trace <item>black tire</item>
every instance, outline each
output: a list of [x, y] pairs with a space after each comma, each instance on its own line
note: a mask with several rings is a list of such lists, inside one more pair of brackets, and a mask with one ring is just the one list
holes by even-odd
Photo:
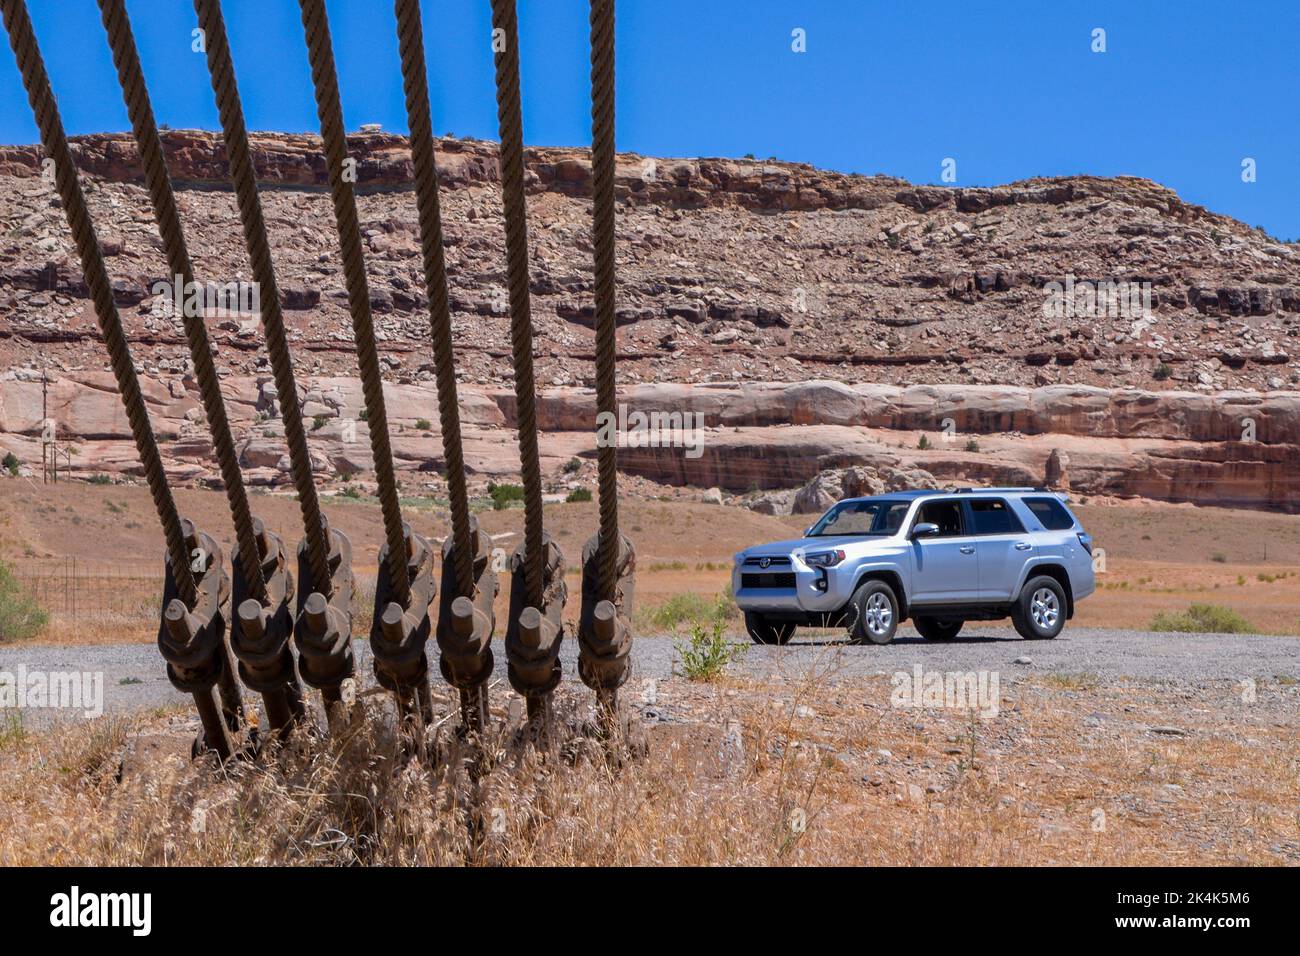
[[856, 612], [853, 622], [849, 629], [849, 639], [852, 644], [870, 644], [887, 645], [893, 640], [898, 624], [898, 601], [891, 587], [883, 581], [869, 580], [859, 586], [849, 602]]
[[793, 622], [773, 621], [763, 614], [755, 612], [745, 612], [744, 617], [746, 630], [754, 643], [764, 645], [783, 645], [787, 643], [794, 633], [797, 625]]
[[929, 641], [946, 641], [954, 639], [960, 631], [964, 623], [964, 619], [956, 618], [942, 618], [923, 616], [913, 618], [913, 625], [922, 637]]
[[1011, 618], [1016, 631], [1027, 640], [1052, 639], [1059, 635], [1065, 624], [1067, 605], [1064, 589], [1056, 579], [1045, 575], [1039, 575], [1027, 581], [1012, 608]]

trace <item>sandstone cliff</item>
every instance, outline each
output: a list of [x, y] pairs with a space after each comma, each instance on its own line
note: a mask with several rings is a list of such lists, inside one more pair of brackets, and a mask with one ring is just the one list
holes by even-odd
[[[774, 161], [619, 157], [620, 397], [630, 408], [703, 414], [707, 431], [698, 457], [663, 448], [625, 448], [622, 467], [658, 485], [718, 486], [736, 493], [795, 487], [827, 467], [922, 468], [940, 481], [1055, 482], [1080, 493], [1296, 509], [1297, 406], [1300, 262], [1294, 246], [1194, 205], [1153, 182], [1129, 178], [1043, 179], [990, 188], [920, 187], [892, 177], [848, 175]], [[40, 371], [49, 373], [51, 413], [74, 472], [130, 473], [136, 465], [68, 233], [36, 146], [0, 148], [0, 450], [39, 463]], [[253, 143], [317, 465], [324, 479], [365, 481], [370, 466], [344, 290], [319, 144], [313, 137], [258, 133]], [[590, 481], [590, 465], [563, 467], [593, 453], [590, 161], [584, 150], [539, 148], [527, 151], [534, 304], [545, 463], [557, 491]], [[496, 148], [492, 143], [446, 138], [438, 143], [454, 322], [471, 469], [479, 482], [516, 473]], [[74, 140], [90, 203], [170, 468], [176, 480], [213, 480], [211, 457], [178, 323], [157, 312], [152, 286], [167, 275], [129, 136], [107, 133]], [[404, 481], [436, 489], [442, 460], [438, 434], [415, 426], [437, 418], [409, 156], [402, 137], [372, 134], [349, 138], [357, 169], [371, 291]], [[163, 134], [199, 279], [226, 282], [248, 274], [218, 136], [196, 130]], [[209, 326], [251, 482], [276, 487], [287, 481], [274, 394], [256, 317], [212, 315]], [[1145, 284], [1148, 313], [1045, 315], [1053, 284], [1111, 281]]]

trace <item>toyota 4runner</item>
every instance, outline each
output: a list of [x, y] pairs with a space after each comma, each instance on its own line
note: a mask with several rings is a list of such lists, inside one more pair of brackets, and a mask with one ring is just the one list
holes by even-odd
[[1026, 639], [1055, 639], [1079, 602], [1095, 589], [1091, 539], [1059, 494], [1032, 488], [975, 488], [952, 491], [910, 491], [839, 501], [798, 539], [756, 546], [736, 554], [732, 590], [753, 641], [763, 644], [786, 644], [798, 626], [847, 627], [852, 643], [889, 644], [902, 620], [911, 618], [917, 631], [928, 640], [952, 640], [967, 620], [1011, 619], [1016, 630]]

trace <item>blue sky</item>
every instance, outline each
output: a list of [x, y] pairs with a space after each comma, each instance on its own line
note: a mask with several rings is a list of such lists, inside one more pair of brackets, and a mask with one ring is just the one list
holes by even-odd
[[[1188, 199], [1288, 238], [1300, 238], [1300, 80], [1295, 66], [1300, 29], [1298, 0], [984, 0], [618, 0], [618, 148], [662, 156], [772, 156], [846, 171], [890, 173], [917, 182], [939, 182], [944, 158], [956, 159], [957, 185], [990, 185], [1038, 175], [1129, 174], [1160, 180]], [[586, 0], [519, 0], [526, 141], [538, 145], [586, 145], [589, 141]], [[249, 124], [254, 129], [317, 130], [296, 0], [226, 0], [224, 7]], [[496, 139], [488, 0], [424, 0], [425, 32], [435, 130]], [[28, 0], [69, 133], [128, 129], [94, 0]], [[406, 130], [391, 0], [329, 0], [347, 126], [377, 121], [390, 130]], [[196, 21], [190, 0], [127, 0], [158, 118], [174, 127], [217, 128], [203, 56], [189, 49]], [[37, 139], [11, 53], [0, 54], [0, 143], [27, 143]], [[1255, 159], [1257, 182], [1242, 182], [1242, 159]], [[1105, 29], [1106, 53], [1091, 52], [1095, 28]], [[806, 31], [806, 53], [791, 50], [794, 29]]]

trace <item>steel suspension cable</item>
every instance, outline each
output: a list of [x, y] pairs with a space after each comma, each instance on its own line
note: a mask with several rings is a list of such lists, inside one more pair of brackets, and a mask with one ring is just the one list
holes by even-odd
[[[194, 288], [193, 267], [185, 241], [159, 135], [123, 0], [99, 0], [101, 14], [144, 170], [144, 178], [171, 273], [182, 278], [182, 291]], [[256, 599], [266, 600], [266, 584], [251, 514], [202, 313], [192, 316], [182, 301], [173, 303], [183, 324], [203, 404], [232, 515], [243, 575]]]
[[77, 172], [24, 0], [0, 0], [0, 10], [39, 131], [45, 155], [54, 162], [55, 182], [77, 250], [134, 439], [167, 543], [169, 561], [183, 602], [193, 608], [197, 594], [185, 538], [166, 477], [123, 327], [115, 304], [103, 256], [78, 179]]
[[438, 189], [438, 178], [432, 134], [419, 0], [394, 0], [411, 149], [413, 161], [426, 290], [430, 314], [440, 418], [453, 530], [453, 564], [460, 595], [471, 596], [474, 588], [473, 563], [475, 555], [471, 535], [453, 349], [452, 331]]
[[504, 38], [503, 48], [495, 51], [495, 77], [500, 143], [500, 160], [506, 247], [518, 437], [525, 496], [525, 563], [526, 605], [541, 607], [543, 591], [543, 510], [537, 427], [529, 277], [529, 249], [526, 214], [517, 19], [515, 0], [491, 0], [493, 28]]
[[[593, 240], [595, 264], [595, 350], [597, 411], [617, 417], [616, 376], [615, 191], [614, 0], [590, 0], [593, 200]], [[600, 533], [598, 557], [602, 598], [615, 600], [619, 546], [617, 483], [617, 441], [609, 441], [598, 447], [598, 472]]]
[[389, 567], [396, 601], [406, 608], [411, 603], [402, 518], [387, 424], [387, 420], [354, 192], [345, 170], [348, 157], [332, 46], [324, 0], [299, 0], [315, 95], [343, 264], [381, 507], [385, 525]]
[[308, 558], [315, 587], [329, 598], [332, 585], [328, 565], [329, 541], [314, 479], [291, 356], [286, 338], [280, 296], [259, 194], [238, 87], [219, 0], [193, 0], [200, 27], [204, 31], [207, 60], [221, 124], [234, 189], [253, 277], [258, 284], [262, 320], [290, 458], [292, 476], [297, 493], [306, 533]]

